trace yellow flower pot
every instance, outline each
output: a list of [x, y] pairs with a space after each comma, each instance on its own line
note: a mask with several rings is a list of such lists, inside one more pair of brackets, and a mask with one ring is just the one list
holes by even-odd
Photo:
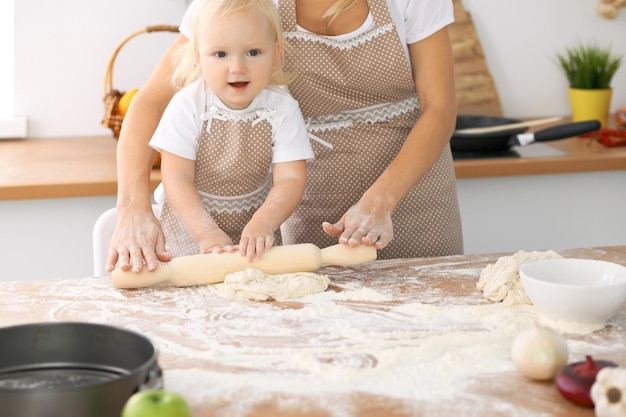
[[602, 128], [606, 128], [610, 112], [610, 108], [612, 93], [612, 89], [583, 89], [569, 88], [569, 95], [572, 113], [572, 119], [574, 122], [595, 119], [601, 122]]

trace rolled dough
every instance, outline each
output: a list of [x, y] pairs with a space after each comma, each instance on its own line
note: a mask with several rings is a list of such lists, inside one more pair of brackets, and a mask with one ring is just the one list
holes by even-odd
[[507, 305], [528, 304], [533, 304], [527, 296], [520, 281], [519, 269], [523, 264], [537, 260], [562, 258], [562, 256], [555, 251], [549, 250], [547, 251], [530, 251], [532, 252], [519, 251], [511, 256], [500, 257], [495, 263], [487, 265], [481, 272], [477, 287], [482, 291], [484, 296], [491, 301], [502, 302]]
[[226, 298], [237, 299], [268, 300], [274, 299], [279, 301], [291, 299], [325, 291], [328, 287], [330, 280], [326, 276], [308, 272], [298, 272], [275, 275], [268, 275], [257, 269], [249, 268], [245, 270], [226, 275], [223, 283], [215, 284], [217, 291]]

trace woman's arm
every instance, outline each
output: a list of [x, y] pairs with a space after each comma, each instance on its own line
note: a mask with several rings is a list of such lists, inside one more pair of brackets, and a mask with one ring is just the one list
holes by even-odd
[[145, 264], [151, 272], [158, 268], [158, 261], [167, 262], [172, 258], [165, 248], [165, 241], [160, 224], [153, 214], [151, 206], [150, 175], [155, 152], [147, 145], [157, 126], [165, 108], [176, 91], [170, 80], [174, 67], [173, 61], [174, 55], [180, 46], [187, 42], [187, 38], [180, 34], [175, 41], [168, 49], [147, 81], [134, 97], [125, 117], [117, 147], [117, 166], [118, 184], [117, 201], [118, 221], [111, 241], [107, 262], [107, 271], [111, 272], [117, 263], [122, 270], [140, 272]]
[[324, 229], [330, 236], [338, 236], [340, 243], [356, 246], [360, 244], [373, 245], [378, 249], [384, 248], [393, 239], [393, 228], [391, 220], [391, 214], [399, 202], [422, 177], [436, 161], [449, 140], [454, 130], [456, 115], [456, 103], [453, 56], [447, 28], [443, 28], [426, 39], [409, 45], [409, 49], [415, 82], [420, 104], [420, 117], [410, 132], [398, 155], [355, 205], [349, 209], [337, 224], [324, 223]]
[[288, 162], [276, 163], [273, 167], [273, 185], [265, 201], [258, 209], [243, 230], [239, 244], [240, 254], [251, 260], [255, 257], [259, 259], [273, 246], [273, 234], [280, 226], [293, 212], [303, 196], [306, 182], [306, 162], [302, 160]]

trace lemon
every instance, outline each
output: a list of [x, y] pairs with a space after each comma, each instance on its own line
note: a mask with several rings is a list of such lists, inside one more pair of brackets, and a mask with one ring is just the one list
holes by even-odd
[[126, 113], [129, 107], [131, 101], [135, 94], [137, 93], [138, 89], [133, 89], [123, 94], [120, 99], [118, 105], [118, 114], [122, 116], [124, 116]]

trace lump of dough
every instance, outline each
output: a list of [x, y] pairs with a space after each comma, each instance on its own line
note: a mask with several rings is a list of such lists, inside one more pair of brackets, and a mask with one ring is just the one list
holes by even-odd
[[266, 275], [262, 271], [248, 267], [246, 270], [227, 274], [223, 283], [215, 284], [217, 291], [226, 298], [235, 299], [268, 300], [274, 299], [278, 301], [291, 299], [325, 291], [328, 287], [330, 280], [325, 276], [307, 272], [288, 273], [276, 275]]
[[507, 305], [528, 304], [532, 304], [525, 293], [519, 275], [519, 269], [523, 264], [537, 260], [562, 258], [562, 256], [555, 251], [549, 250], [547, 251], [530, 251], [532, 252], [519, 251], [511, 256], [500, 257], [495, 263], [487, 265], [481, 272], [477, 287], [482, 291], [484, 296], [491, 301], [502, 302]]

